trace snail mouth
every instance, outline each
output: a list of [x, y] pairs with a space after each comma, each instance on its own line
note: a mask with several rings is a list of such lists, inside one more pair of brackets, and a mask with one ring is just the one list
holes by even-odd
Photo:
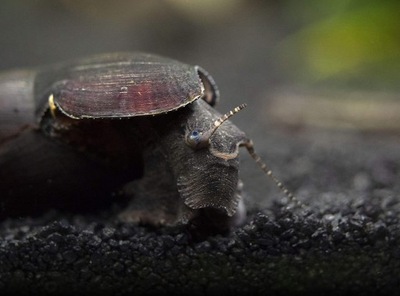
[[240, 196], [236, 192], [238, 184], [238, 171], [235, 166], [227, 165], [215, 165], [208, 170], [201, 170], [197, 171], [189, 178], [185, 176], [179, 176], [177, 184], [179, 193], [187, 206], [192, 209], [196, 209], [211, 208], [222, 212], [228, 216], [233, 216], [235, 213], [239, 202]]

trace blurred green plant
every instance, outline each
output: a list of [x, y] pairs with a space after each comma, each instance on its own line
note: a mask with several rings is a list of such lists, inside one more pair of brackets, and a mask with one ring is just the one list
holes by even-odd
[[277, 47], [281, 63], [293, 78], [305, 82], [338, 84], [342, 86], [378, 88], [387, 87], [399, 89], [400, 67], [400, 1], [344, 0], [325, 2], [310, 0], [300, 4], [304, 8], [300, 9], [298, 1], [288, 1], [284, 9], [286, 17], [290, 16], [289, 24], [298, 24], [300, 28], [280, 43]]

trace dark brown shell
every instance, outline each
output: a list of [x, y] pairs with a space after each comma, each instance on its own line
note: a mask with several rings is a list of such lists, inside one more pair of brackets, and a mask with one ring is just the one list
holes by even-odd
[[[63, 113], [73, 118], [107, 118], [130, 117], [161, 114], [180, 108], [202, 97], [212, 105], [217, 100], [218, 92], [213, 81], [204, 70], [199, 67], [189, 65], [170, 59], [149, 54], [139, 53], [118, 53], [95, 56], [89, 59], [78, 60], [65, 66], [52, 67], [38, 74], [35, 87], [38, 110], [36, 111], [41, 115], [48, 107], [48, 97], [52, 94], [54, 98], [54, 103]], [[211, 91], [215, 94], [209, 95], [210, 90], [206, 89], [204, 79], [211, 79], [208, 83], [215, 87]]]

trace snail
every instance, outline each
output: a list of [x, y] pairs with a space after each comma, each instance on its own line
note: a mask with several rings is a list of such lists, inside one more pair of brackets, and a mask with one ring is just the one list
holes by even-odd
[[63, 199], [80, 206], [79, 199], [85, 197], [97, 200], [117, 194], [129, 197], [130, 202], [119, 216], [120, 220], [157, 225], [173, 225], [198, 221], [226, 228], [243, 223], [246, 211], [241, 196], [241, 183], [239, 179], [239, 147], [245, 147], [261, 168], [291, 198], [295, 198], [272, 173], [256, 153], [251, 139], [228, 119], [247, 105], [241, 105], [225, 114], [218, 113], [214, 107], [219, 98], [219, 92], [214, 80], [204, 69], [152, 54], [134, 52], [106, 54], [30, 70], [17, 70], [1, 73], [0, 78], [0, 197], [1, 207], [0, 218], [16, 215], [25, 215], [48, 200], [56, 204]]

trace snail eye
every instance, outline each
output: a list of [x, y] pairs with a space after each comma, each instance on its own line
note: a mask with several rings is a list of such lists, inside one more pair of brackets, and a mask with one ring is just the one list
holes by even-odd
[[196, 129], [187, 133], [186, 138], [186, 144], [192, 148], [197, 148], [201, 140], [201, 132]]

